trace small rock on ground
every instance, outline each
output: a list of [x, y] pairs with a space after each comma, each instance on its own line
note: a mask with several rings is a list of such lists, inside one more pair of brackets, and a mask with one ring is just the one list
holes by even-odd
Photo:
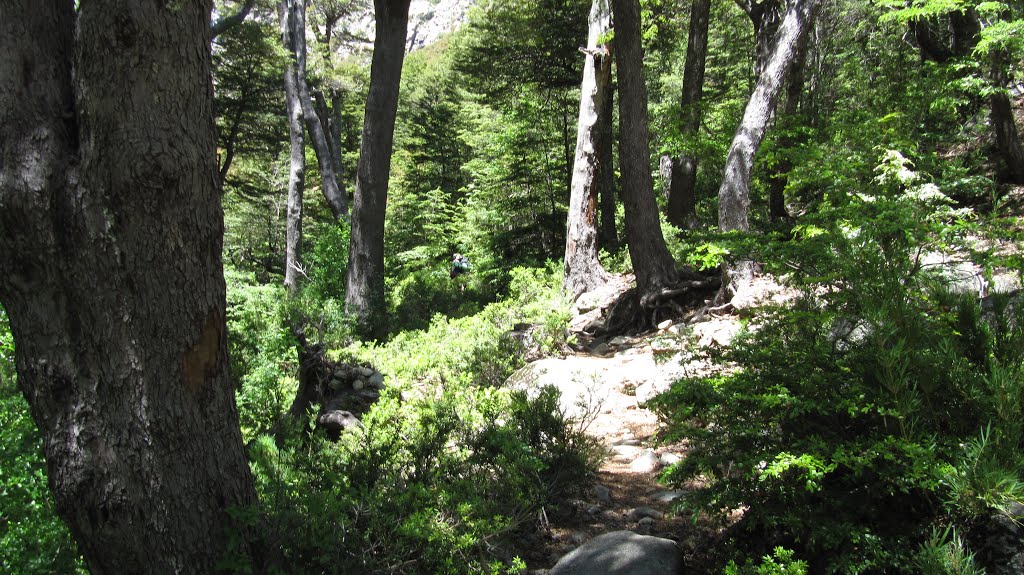
[[658, 470], [661, 465], [661, 461], [657, 453], [650, 449], [644, 449], [630, 465], [630, 470], [639, 473], [649, 473]]
[[630, 531], [616, 531], [599, 536], [565, 556], [547, 573], [551, 575], [671, 575], [680, 573], [682, 568], [682, 558], [674, 542], [666, 539], [636, 534]]

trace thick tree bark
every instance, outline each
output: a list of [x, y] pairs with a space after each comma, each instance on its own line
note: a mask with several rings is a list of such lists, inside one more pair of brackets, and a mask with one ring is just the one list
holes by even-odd
[[320, 119], [314, 107], [308, 86], [306, 32], [306, 13], [305, 0], [282, 0], [282, 4], [288, 4], [292, 15], [290, 22], [292, 26], [291, 35], [291, 50], [295, 59], [296, 81], [303, 119], [310, 136], [310, 141], [318, 160], [322, 183], [322, 192], [335, 219], [340, 219], [348, 213], [347, 200], [343, 185], [339, 178], [333, 161], [326, 134]]
[[[299, 293], [303, 277], [302, 258], [303, 232], [303, 205], [305, 178], [305, 140], [299, 76], [296, 64], [290, 58], [286, 63], [284, 75], [284, 89], [289, 127], [290, 155], [286, 216], [285, 274], [284, 283], [290, 295]], [[298, 17], [297, 13], [304, 0], [282, 0], [278, 7], [283, 46], [291, 53], [296, 53], [297, 34], [304, 34], [304, 28], [297, 25], [295, 21]]]
[[786, 70], [800, 51], [807, 38], [819, 0], [793, 0], [778, 31], [776, 43], [748, 103], [729, 150], [719, 193], [719, 226], [722, 231], [749, 230], [748, 222], [750, 182], [754, 157], [763, 140], [768, 125], [772, 117], [777, 99], [781, 91]]
[[[709, 21], [711, 0], [693, 0], [691, 4], [691, 15], [687, 50], [685, 59], [681, 103], [683, 118], [681, 129], [681, 134], [685, 140], [693, 140], [699, 131], [702, 115], [702, 100], [707, 50]], [[697, 226], [695, 189], [697, 166], [697, 160], [694, 156], [685, 153], [671, 160], [669, 176], [668, 197], [666, 216], [668, 221], [679, 228], [691, 229]]]
[[613, 122], [614, 90], [611, 81], [605, 86], [605, 96], [602, 100], [602, 110], [599, 116], [597, 128], [597, 147], [599, 175], [600, 180], [598, 186], [600, 199], [599, 247], [603, 248], [610, 252], [617, 251], [619, 246], [616, 224], [616, 196], [615, 191], [616, 185], [613, 161]]
[[612, 56], [608, 46], [599, 43], [599, 39], [608, 32], [611, 26], [611, 11], [607, 0], [594, 0], [590, 11], [588, 41], [582, 82], [577, 137], [570, 191], [566, 245], [564, 259], [564, 290], [574, 298], [607, 282], [609, 277], [598, 259], [597, 208], [600, 177], [598, 146], [602, 112], [607, 112], [603, 102], [606, 95], [611, 73]]
[[0, 297], [16, 341], [18, 380], [43, 437], [49, 480], [59, 514], [67, 522], [92, 574], [137, 573], [214, 573], [228, 543], [229, 508], [256, 502], [242, 443], [227, 357], [224, 283], [221, 256], [223, 225], [219, 196], [210, 65], [209, 2], [184, 0], [170, 4], [93, 0], [78, 7], [71, 1], [7, 0], [0, 9]]
[[395, 122], [408, 21], [410, 0], [375, 0], [376, 33], [371, 67], [369, 92], [366, 105], [355, 189], [346, 289], [346, 309], [356, 317], [359, 330], [364, 337], [383, 338], [386, 334], [384, 280], [384, 225]]
[[650, 170], [650, 154], [647, 115], [647, 97], [643, 74], [643, 50], [641, 45], [639, 0], [613, 0], [615, 39], [615, 55], [619, 81], [620, 143], [620, 168], [622, 175], [622, 198], [624, 202], [626, 237], [640, 297], [674, 281], [675, 277], [674, 262], [665, 244], [653, 191], [653, 181]]

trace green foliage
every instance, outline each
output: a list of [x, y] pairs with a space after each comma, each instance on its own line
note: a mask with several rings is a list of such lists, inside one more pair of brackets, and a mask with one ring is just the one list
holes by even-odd
[[914, 561], [914, 566], [921, 575], [984, 575], [984, 570], [975, 565], [973, 554], [969, 552], [962, 538], [955, 530], [948, 528], [941, 531], [934, 531], [931, 538], [922, 545]]
[[52, 495], [47, 484], [42, 438], [29, 414], [29, 408], [15, 382], [13, 340], [4, 310], [0, 307], [0, 572], [30, 575], [86, 573], [70, 532], [56, 514]]
[[524, 563], [501, 553], [502, 546], [543, 507], [555, 505], [582, 487], [596, 467], [599, 451], [595, 442], [558, 411], [558, 394], [550, 389], [531, 400], [523, 394], [495, 388], [449, 388], [429, 399], [401, 402], [396, 395], [388, 395], [363, 417], [363, 427], [342, 437], [337, 445], [319, 440], [303, 448], [294, 443], [280, 449], [269, 437], [260, 438], [253, 447], [253, 468], [263, 508], [260, 514], [242, 513], [261, 533], [262, 544], [277, 551], [270, 561], [288, 566], [288, 573], [521, 573]]
[[476, 315], [451, 319], [437, 312], [427, 330], [402, 332], [381, 347], [368, 346], [352, 350], [361, 359], [377, 365], [392, 378], [404, 384], [438, 384], [460, 386], [472, 385], [495, 386], [502, 384], [513, 371], [523, 364], [521, 345], [506, 335], [518, 323], [534, 325], [533, 338], [542, 349], [550, 351], [564, 343], [569, 303], [561, 291], [561, 268], [553, 263], [546, 269], [515, 268], [511, 271], [512, 283], [509, 297], [489, 305]]
[[740, 561], [763, 555], [765, 545], [785, 545], [806, 559], [813, 573], [913, 572], [916, 556], [910, 552], [928, 541], [934, 525], [973, 525], [976, 520], [1020, 500], [1022, 472], [1019, 462], [1024, 383], [1020, 368], [1024, 355], [1022, 314], [1004, 303], [983, 315], [974, 293], [958, 294], [933, 287], [948, 280], [921, 262], [924, 250], [954, 250], [963, 234], [972, 229], [969, 212], [954, 208], [934, 184], [926, 183], [901, 153], [884, 153], [875, 183], [805, 221], [791, 241], [765, 245], [765, 261], [782, 262], [803, 294], [791, 308], [765, 310], [724, 357], [738, 369], [716, 377], [685, 380], [651, 403], [667, 424], [670, 437], [690, 440], [689, 458], [665, 472], [665, 479], [676, 485], [698, 477], [707, 482], [683, 503], [692, 512], [712, 515], [745, 508], [730, 558]]
[[[388, 387], [381, 400], [362, 416], [362, 426], [333, 444], [318, 435], [309, 438], [294, 425], [278, 440], [262, 435], [283, 414], [294, 391], [294, 338], [285, 327], [296, 312], [307, 309], [313, 300], [288, 300], [282, 287], [254, 285], [253, 276], [229, 270], [229, 341], [241, 386], [238, 402], [261, 503], [260, 508], [235, 510], [236, 517], [257, 536], [255, 548], [271, 550], [255, 557], [235, 552], [221, 566], [234, 572], [343, 573], [521, 573], [526, 565], [504, 551], [541, 508], [553, 509], [586, 486], [603, 453], [596, 441], [583, 433], [583, 422], [569, 420], [560, 409], [557, 392], [549, 388], [532, 397], [500, 387], [522, 360], [520, 345], [505, 335], [518, 322], [534, 323], [534, 339], [551, 348], [563, 342], [568, 303], [560, 292], [561, 269], [553, 263], [547, 269], [513, 269], [510, 296], [473, 316], [450, 320], [438, 314], [425, 332], [404, 332], [385, 344], [357, 346], [337, 352], [373, 364], [387, 375]], [[330, 344], [331, 337], [315, 336]]]
[[305, 254], [305, 266], [308, 270], [306, 281], [303, 286], [304, 295], [312, 300], [322, 302], [330, 300], [344, 301], [346, 276], [349, 250], [349, 236], [350, 228], [348, 224], [339, 224], [329, 221], [311, 227], [312, 245]]
[[227, 311], [228, 345], [231, 358], [232, 375], [238, 390], [236, 396], [243, 438], [247, 442], [270, 429], [291, 403], [297, 384], [297, 341], [287, 326], [289, 315], [284, 286], [279, 284], [265, 285], [256, 283], [252, 275], [226, 268], [228, 306]]
[[807, 575], [807, 566], [806, 562], [794, 559], [794, 552], [781, 547], [776, 547], [770, 555], [765, 555], [760, 563], [756, 565], [752, 561], [748, 561], [744, 566], [740, 567], [734, 562], [730, 562], [723, 571], [724, 575]]

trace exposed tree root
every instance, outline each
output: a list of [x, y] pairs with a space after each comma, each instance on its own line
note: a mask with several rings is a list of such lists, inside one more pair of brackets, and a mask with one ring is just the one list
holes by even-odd
[[687, 311], [702, 308], [706, 302], [721, 286], [721, 275], [716, 271], [711, 275], [704, 275], [687, 270], [679, 271], [679, 278], [674, 282], [643, 294], [639, 293], [637, 288], [633, 288], [623, 293], [609, 311], [604, 333], [611, 335], [641, 333], [652, 329], [666, 319], [677, 319], [686, 316]]

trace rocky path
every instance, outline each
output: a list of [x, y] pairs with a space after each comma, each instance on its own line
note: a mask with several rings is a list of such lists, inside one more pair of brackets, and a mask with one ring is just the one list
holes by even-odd
[[559, 514], [539, 517], [542, 529], [524, 558], [533, 573], [541, 575], [564, 555], [601, 534], [624, 530], [676, 540], [687, 565], [699, 564], [705, 543], [712, 538], [707, 526], [693, 525], [689, 516], [672, 513], [673, 501], [683, 494], [658, 483], [658, 475], [667, 466], [685, 457], [685, 445], [661, 445], [655, 439], [659, 424], [654, 413], [644, 407], [644, 402], [670, 387], [678, 378], [706, 373], [716, 368], [698, 351], [713, 346], [727, 345], [739, 330], [739, 320], [736, 316], [710, 317], [691, 325], [662, 324], [658, 332], [631, 337], [589, 338], [585, 332], [600, 316], [600, 310], [628, 285], [629, 278], [621, 278], [599, 293], [585, 294], [579, 301], [570, 328], [585, 343], [577, 352], [561, 357], [545, 358], [526, 365], [511, 378], [510, 385], [529, 391], [550, 385], [560, 389], [562, 409], [572, 417], [587, 423], [586, 432], [600, 439], [609, 452], [593, 487], [587, 489], [584, 499], [570, 502]]

